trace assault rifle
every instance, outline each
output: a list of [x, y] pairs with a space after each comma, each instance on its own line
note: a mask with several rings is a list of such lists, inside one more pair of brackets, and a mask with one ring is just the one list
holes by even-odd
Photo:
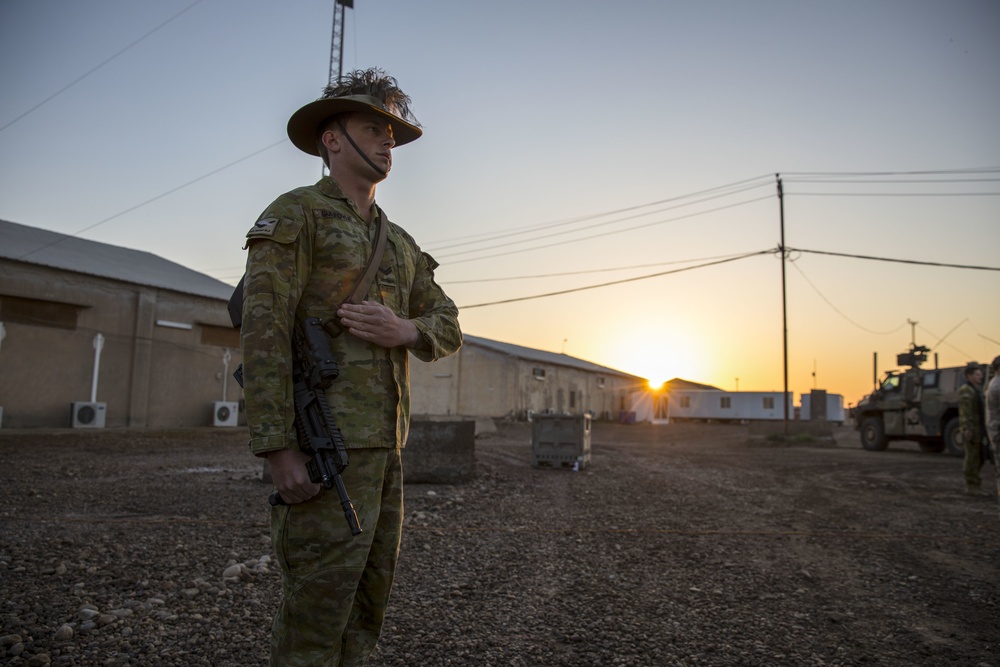
[[[328, 339], [319, 318], [310, 317], [296, 327], [293, 337], [294, 361], [292, 374], [296, 431], [301, 451], [312, 457], [306, 465], [310, 480], [328, 490], [335, 488], [352, 535], [358, 535], [363, 531], [341, 476], [348, 463], [344, 438], [332, 415], [325, 393], [340, 373], [330, 351]], [[272, 506], [286, 504], [276, 490], [268, 499]]]
[[[296, 325], [293, 335], [293, 368], [294, 422], [300, 450], [312, 458], [306, 464], [310, 480], [328, 490], [335, 488], [352, 535], [355, 536], [363, 532], [341, 476], [349, 463], [343, 436], [332, 415], [325, 391], [339, 375], [339, 369], [330, 351], [328, 339], [319, 318], [311, 317]], [[242, 278], [230, 302], [230, 313], [234, 326], [238, 328], [242, 320], [242, 296], [244, 282]], [[286, 504], [276, 490], [269, 497], [269, 503], [273, 506]], [[243, 387], [242, 363], [233, 375]]]

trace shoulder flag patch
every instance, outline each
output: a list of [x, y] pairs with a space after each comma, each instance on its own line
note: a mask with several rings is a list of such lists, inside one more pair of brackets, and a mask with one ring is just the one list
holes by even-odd
[[264, 218], [259, 220], [258, 220], [247, 234], [247, 238], [262, 237], [272, 237], [276, 231], [279, 220], [276, 218]]

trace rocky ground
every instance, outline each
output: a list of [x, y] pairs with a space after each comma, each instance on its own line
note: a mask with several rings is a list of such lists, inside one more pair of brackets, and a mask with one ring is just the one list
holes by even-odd
[[[721, 425], [594, 425], [591, 466], [581, 472], [531, 468], [529, 427], [523, 424], [499, 424], [498, 434], [477, 440], [477, 477], [457, 486], [407, 484], [407, 526], [389, 619], [371, 667], [459, 665], [527, 667], [546, 666], [911, 665], [1000, 667], [1000, 516], [996, 499], [964, 496], [960, 460], [898, 444], [881, 454], [860, 450], [855, 433], [844, 429], [834, 442], [751, 440], [744, 427]], [[247, 452], [242, 432], [207, 429], [154, 434], [123, 431], [0, 432], [0, 665], [104, 665], [252, 667], [266, 664], [267, 633], [278, 590], [278, 574], [271, 560], [261, 467]]]

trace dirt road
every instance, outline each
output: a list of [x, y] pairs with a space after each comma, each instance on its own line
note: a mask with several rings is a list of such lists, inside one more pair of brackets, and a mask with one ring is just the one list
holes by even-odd
[[[959, 460], [899, 443], [881, 454], [863, 451], [851, 430], [838, 431], [837, 441], [784, 444], [748, 440], [745, 427], [720, 425], [594, 425], [592, 465], [581, 472], [530, 468], [530, 428], [524, 424], [499, 424], [499, 434], [477, 441], [477, 478], [463, 485], [407, 485], [406, 531], [389, 619], [371, 666], [498, 665], [512, 666], [669, 665], [948, 665], [1000, 667], [1000, 515], [996, 499], [965, 497]], [[267, 537], [266, 487], [258, 480], [261, 465], [247, 454], [244, 434], [231, 431], [196, 430], [154, 434], [123, 431], [35, 433], [0, 432], [0, 665], [107, 665], [247, 667], [266, 664], [267, 632], [279, 588]]]

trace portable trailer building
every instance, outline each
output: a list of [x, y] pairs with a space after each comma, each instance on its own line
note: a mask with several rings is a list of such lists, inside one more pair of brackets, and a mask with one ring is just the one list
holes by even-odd
[[[800, 420], [810, 420], [817, 416], [813, 414], [813, 394], [816, 394], [816, 401], [821, 401], [825, 395], [825, 412], [821, 409], [816, 412], [820, 415], [823, 415], [823, 420], [829, 422], [840, 424], [842, 425], [845, 421], [845, 417], [844, 400], [842, 395], [823, 392], [819, 391], [811, 394], [802, 394], [800, 400], [801, 407], [800, 412]], [[822, 408], [823, 402], [818, 404]]]
[[[669, 396], [669, 418], [674, 420], [745, 421], [760, 421], [783, 420], [785, 416], [782, 400], [782, 392], [736, 392], [687, 390], [671, 392]], [[788, 416], [794, 419], [794, 394], [790, 392], [787, 396]]]

